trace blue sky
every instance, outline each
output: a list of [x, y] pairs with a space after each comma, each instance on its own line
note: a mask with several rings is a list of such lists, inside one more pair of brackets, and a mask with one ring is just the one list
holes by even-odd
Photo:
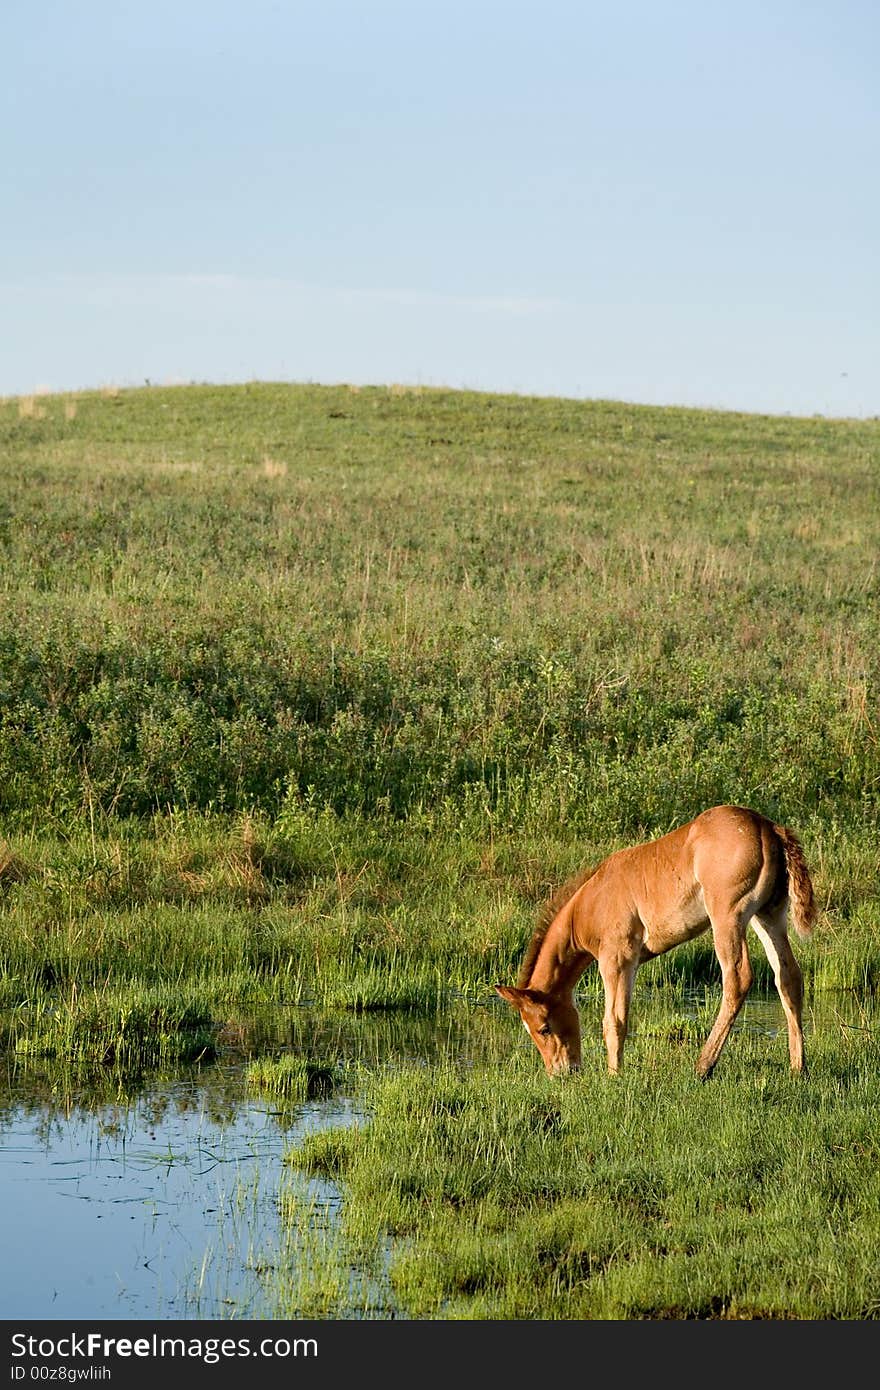
[[871, 0], [713, 0], [508, 3], [219, 0], [5, 1], [0, 52], [4, 147], [0, 207], [0, 395], [162, 382], [267, 380], [419, 384], [810, 415], [880, 416], [880, 7]]

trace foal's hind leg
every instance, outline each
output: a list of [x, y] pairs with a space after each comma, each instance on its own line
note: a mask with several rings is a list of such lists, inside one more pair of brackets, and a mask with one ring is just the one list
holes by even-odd
[[728, 909], [725, 913], [715, 912], [710, 908], [714, 945], [722, 973], [722, 1000], [716, 1020], [697, 1061], [697, 1075], [702, 1078], [708, 1077], [717, 1062], [735, 1020], [742, 1007], [752, 982], [752, 971], [745, 938], [745, 923], [740, 913]]
[[794, 956], [787, 935], [785, 910], [781, 914], [753, 918], [751, 924], [762, 944], [772, 969], [776, 986], [785, 1014], [788, 1032], [788, 1044], [791, 1070], [801, 1073], [805, 1071], [802, 1009], [804, 992], [802, 972]]

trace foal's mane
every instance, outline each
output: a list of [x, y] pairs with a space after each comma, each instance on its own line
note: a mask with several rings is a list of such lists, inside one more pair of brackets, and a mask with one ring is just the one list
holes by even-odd
[[538, 921], [522, 962], [517, 987], [521, 989], [526, 988], [539, 953], [549, 928], [558, 913], [586, 881], [593, 876], [598, 866], [593, 866], [572, 876], [559, 887], [541, 908]]

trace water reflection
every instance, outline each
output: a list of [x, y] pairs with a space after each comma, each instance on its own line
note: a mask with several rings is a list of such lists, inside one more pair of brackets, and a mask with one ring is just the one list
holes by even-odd
[[[0, 1160], [7, 1250], [20, 1252], [18, 1259], [4, 1261], [0, 1290], [4, 1317], [81, 1318], [99, 1315], [116, 1318], [220, 1317], [225, 1314], [258, 1315], [260, 1288], [248, 1270], [253, 1248], [271, 1235], [279, 1165], [286, 1137], [266, 1105], [245, 1098], [242, 1079], [195, 1076], [183, 1080], [150, 1082], [138, 1098], [95, 1109], [78, 1106], [68, 1113], [24, 1104], [13, 1111], [4, 1128]], [[322, 1116], [305, 1108], [298, 1118], [299, 1126], [351, 1122], [354, 1116], [342, 1101]]]
[[[510, 1031], [499, 1010], [461, 1005], [434, 1019], [395, 1013], [321, 1015], [305, 1009], [278, 1009], [255, 1016], [231, 1013], [219, 1031], [217, 1063], [139, 1079], [98, 1071], [76, 1073], [34, 1060], [9, 1064], [0, 1099], [0, 1187], [7, 1249], [18, 1254], [0, 1270], [0, 1306], [4, 1318], [185, 1318], [266, 1317], [259, 1271], [266, 1250], [277, 1249], [279, 1184], [285, 1148], [312, 1129], [360, 1122], [355, 1067], [392, 1068], [414, 1061], [500, 1057], [509, 1053]], [[352, 1079], [333, 1094], [291, 1107], [247, 1088], [247, 1061], [287, 1051], [337, 1066]], [[294, 1176], [285, 1168], [285, 1180], [300, 1182], [304, 1200], [332, 1210], [340, 1198], [331, 1184]]]
[[[0, 1274], [0, 1309], [5, 1319], [270, 1317], [258, 1271], [268, 1252], [278, 1249], [278, 1198], [284, 1152], [291, 1142], [315, 1128], [361, 1123], [356, 1068], [391, 1069], [413, 1062], [500, 1063], [517, 1047], [532, 1047], [504, 1005], [494, 999], [474, 1006], [463, 1001], [430, 1019], [403, 1014], [321, 1014], [301, 1008], [278, 1009], [256, 1016], [231, 1012], [220, 1030], [217, 1062], [161, 1076], [126, 1078], [99, 1071], [79, 1075], [35, 1061], [7, 1065], [5, 1085], [0, 1088], [0, 1190], [7, 1252]], [[247, 1088], [248, 1060], [291, 1050], [311, 1060], [340, 1068], [344, 1082], [333, 1094], [289, 1107]], [[818, 1026], [820, 1014], [836, 1026], [864, 1025], [860, 1005], [851, 996], [820, 996], [805, 1009], [805, 1032]], [[751, 996], [735, 1027], [772, 1034], [785, 1030], [777, 998]], [[284, 1169], [285, 1181], [301, 1182], [303, 1198], [332, 1213], [340, 1199], [332, 1184], [313, 1181]], [[595, 992], [582, 999], [585, 1045], [601, 1049], [601, 1000]], [[651, 1028], [653, 990], [646, 989], [633, 1000], [633, 1030]], [[711, 989], [677, 1003], [683, 1015], [696, 1017], [719, 997]], [[662, 1007], [669, 1018], [668, 990]]]

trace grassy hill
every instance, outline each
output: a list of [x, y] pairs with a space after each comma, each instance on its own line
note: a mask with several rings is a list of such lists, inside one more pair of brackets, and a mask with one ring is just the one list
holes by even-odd
[[[282, 1187], [282, 1247], [263, 1262], [277, 1315], [502, 1318], [876, 1318], [878, 1033], [873, 989], [880, 977], [880, 751], [878, 747], [880, 423], [778, 418], [455, 392], [251, 385], [125, 391], [0, 401], [0, 1007], [6, 1074], [66, 1106], [128, 1096], [145, 1071], [236, 1049], [255, 1059], [248, 1075], [270, 1090], [336, 1074], [338, 1057], [317, 1050], [354, 1011], [408, 1011], [442, 1034], [465, 1012], [475, 1064], [394, 1057], [380, 1040], [355, 1083], [369, 1122], [316, 1132], [289, 1155], [292, 1168], [342, 1184], [339, 1221]], [[807, 981], [809, 1081], [789, 1077], [784, 1036], [743, 1026], [709, 1086], [697, 1082], [692, 1065], [718, 1008], [718, 966], [705, 936], [643, 967], [624, 1076], [605, 1076], [597, 976], [584, 980], [584, 1071], [570, 1083], [549, 1081], [491, 983], [514, 979], [541, 900], [578, 868], [724, 801], [743, 802], [793, 827], [802, 838], [822, 909], [814, 941], [795, 945]], [[314, 1010], [275, 1007], [315, 1002], [329, 1031], [311, 1031]], [[770, 975], [754, 951], [759, 987]]]
[[591, 830], [629, 834], [665, 829], [715, 799], [745, 799], [781, 817], [857, 821], [870, 814], [879, 771], [876, 726], [880, 423], [790, 419], [449, 392], [252, 385], [47, 397], [0, 404], [3, 479], [2, 798], [8, 811], [82, 804], [84, 785], [103, 808], [140, 813], [177, 806], [275, 810], [291, 785], [338, 809], [406, 811], [475, 792], [508, 810], [544, 790], [558, 812]]
[[[837, 979], [871, 975], [877, 910], [880, 422], [784, 418], [448, 391], [249, 384], [99, 392], [1, 401], [0, 824], [7, 839], [2, 877], [19, 910], [55, 912], [63, 894], [84, 909], [222, 901], [362, 906], [369, 951], [387, 945], [390, 917], [410, 913], [403, 941], [440, 949], [423, 925], [428, 901], [439, 922], [487, 921], [470, 945], [489, 971], [517, 956], [535, 904], [564, 876], [621, 844], [663, 832], [716, 801], [745, 802], [800, 832], [817, 878], [828, 940], [862, 944]], [[51, 964], [50, 979], [69, 975], [76, 952]], [[281, 950], [262, 942], [268, 970]]]

